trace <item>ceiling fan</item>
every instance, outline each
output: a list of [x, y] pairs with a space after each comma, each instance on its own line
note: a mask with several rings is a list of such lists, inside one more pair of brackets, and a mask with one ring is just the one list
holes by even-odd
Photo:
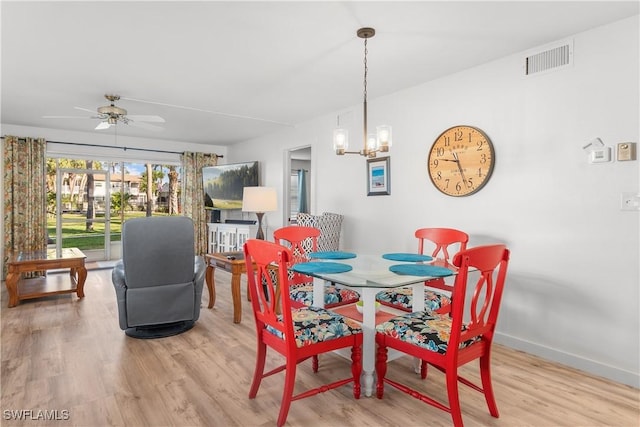
[[106, 94], [105, 98], [110, 101], [110, 105], [100, 107], [95, 111], [86, 108], [78, 107], [73, 108], [94, 114], [91, 116], [43, 116], [43, 118], [54, 119], [98, 119], [102, 121], [94, 128], [97, 130], [107, 129], [119, 122], [126, 124], [157, 131], [163, 129], [162, 127], [150, 124], [148, 122], [161, 123], [166, 122], [162, 117], [154, 115], [127, 115], [127, 110], [117, 106], [114, 103], [120, 99], [119, 95]]

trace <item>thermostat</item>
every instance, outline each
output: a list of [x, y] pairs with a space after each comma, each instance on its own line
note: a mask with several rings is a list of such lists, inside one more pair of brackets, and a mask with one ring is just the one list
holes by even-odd
[[597, 149], [590, 152], [589, 158], [589, 162], [592, 163], [611, 162], [611, 147], [605, 147], [603, 148]]

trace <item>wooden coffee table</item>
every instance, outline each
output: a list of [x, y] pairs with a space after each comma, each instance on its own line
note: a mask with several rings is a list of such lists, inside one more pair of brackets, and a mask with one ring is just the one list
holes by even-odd
[[[220, 252], [220, 253], [205, 254], [205, 259], [207, 264], [206, 275], [206, 281], [210, 297], [208, 308], [212, 308], [215, 303], [215, 268], [218, 267], [232, 274], [231, 286], [234, 311], [233, 318], [234, 323], [240, 323], [242, 316], [241, 292], [240, 288], [241, 280], [241, 275], [246, 272], [246, 266], [243, 252]], [[247, 299], [250, 300], [249, 294], [247, 291]]]
[[[64, 248], [58, 257], [55, 249], [31, 252], [16, 252], [9, 254], [8, 267], [8, 273], [5, 282], [9, 296], [9, 302], [8, 307], [15, 307], [20, 300], [35, 298], [56, 294], [77, 293], [78, 298], [84, 298], [83, 289], [87, 274], [85, 266], [86, 255], [77, 248]], [[47, 277], [28, 279], [22, 279], [22, 272], [45, 271], [55, 269], [66, 269], [70, 269], [70, 287], [68, 281], [56, 280]]]

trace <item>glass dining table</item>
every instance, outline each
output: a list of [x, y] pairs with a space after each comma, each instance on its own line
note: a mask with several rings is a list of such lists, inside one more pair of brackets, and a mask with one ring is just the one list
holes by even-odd
[[[424, 311], [424, 281], [435, 278], [456, 275], [456, 267], [442, 260], [420, 255], [420, 260], [416, 262], [413, 257], [408, 257], [414, 262], [384, 258], [391, 254], [380, 255], [358, 254], [346, 252], [344, 257], [334, 256], [327, 259], [322, 258], [306, 263], [294, 265], [293, 270], [309, 275], [314, 278], [313, 297], [314, 306], [324, 307], [324, 283], [328, 281], [353, 289], [361, 295], [362, 305], [363, 351], [363, 385], [365, 396], [370, 397], [372, 394], [375, 365], [376, 293], [386, 289], [410, 286], [413, 291], [413, 311]], [[390, 352], [388, 360], [392, 360], [396, 355]], [[380, 310], [387, 310], [384, 305]], [[345, 357], [351, 357], [346, 352]], [[315, 254], [309, 254], [313, 258]]]

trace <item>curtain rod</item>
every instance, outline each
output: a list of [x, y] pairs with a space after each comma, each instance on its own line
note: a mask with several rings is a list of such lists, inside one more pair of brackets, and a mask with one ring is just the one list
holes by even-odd
[[[125, 151], [130, 150], [149, 152], [165, 153], [174, 154], [184, 154], [184, 152], [179, 152], [162, 150], [152, 149], [137, 148], [131, 147], [133, 148], [114, 146], [93, 144], [53, 141], [46, 140], [47, 143], [69, 145], [82, 146], [103, 148], [120, 149]], [[217, 158], [224, 158], [224, 156], [213, 153], [202, 153], [206, 156], [214, 156]], [[19, 138], [17, 140], [26, 141], [26, 138]], [[5, 136], [1, 136], [0, 138], [5, 139]]]

